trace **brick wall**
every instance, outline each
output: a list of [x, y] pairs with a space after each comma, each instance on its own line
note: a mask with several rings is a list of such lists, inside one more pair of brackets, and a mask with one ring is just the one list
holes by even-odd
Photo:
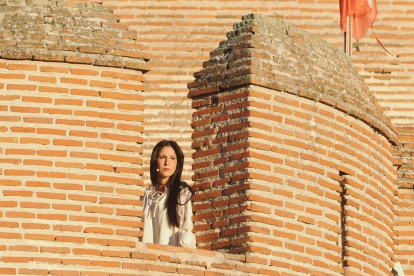
[[[148, 84], [145, 94], [145, 117], [148, 121], [144, 122], [146, 129], [152, 131], [144, 134], [148, 143], [144, 148], [144, 156], [147, 156], [153, 144], [168, 133], [169, 137], [178, 139], [184, 148], [187, 159], [185, 177], [188, 181], [192, 174], [190, 156], [194, 153], [190, 148], [192, 131], [189, 125], [191, 118], [190, 102], [186, 97], [187, 91], [186, 84], [193, 80], [192, 74], [202, 68], [202, 62], [209, 60], [209, 52], [218, 47], [219, 42], [225, 40], [225, 35], [235, 22], [239, 21], [241, 16], [253, 12], [282, 19], [324, 39], [342, 50], [343, 46], [343, 35], [339, 28], [339, 6], [337, 0], [324, 1], [308, 0], [269, 1], [265, 0], [248, 1], [238, 0], [227, 1], [181, 0], [147, 1], [147, 2], [128, 0], [121, 1], [105, 0], [104, 4], [113, 7], [116, 14], [120, 15], [121, 19], [139, 34], [139, 40], [144, 46], [145, 51], [152, 54], [152, 70], [147, 76]], [[384, 108], [384, 112], [400, 130], [413, 123], [413, 95], [411, 87], [413, 86], [412, 61], [413, 56], [412, 15], [413, 1], [397, 1], [377, 0], [378, 14], [375, 24], [375, 33], [388, 50], [392, 52], [394, 56], [387, 55], [377, 43], [372, 30], [368, 30], [366, 37], [359, 42], [354, 41], [352, 62], [380, 105]], [[407, 251], [407, 264], [404, 268], [414, 275], [414, 265], [408, 265], [412, 251]], [[410, 200], [404, 198], [407, 212], [412, 212]], [[173, 109], [158, 108], [164, 102]], [[407, 217], [407, 223], [413, 223], [413, 218]], [[406, 231], [407, 240], [414, 238]], [[148, 165], [144, 163], [144, 171], [148, 171]], [[406, 193], [411, 191], [407, 190], [400, 191]]]
[[[389, 275], [390, 260], [401, 260], [408, 275], [413, 274], [410, 243], [412, 218], [409, 214], [412, 198], [410, 190], [399, 190], [396, 236], [399, 242], [395, 258], [392, 252], [393, 227], [389, 223], [393, 189], [391, 147], [396, 141], [395, 134], [347, 59], [340, 59], [343, 70], [352, 70], [344, 75], [357, 79], [357, 87], [347, 88], [352, 97], [343, 100], [346, 105], [333, 105], [329, 97], [314, 100], [315, 93], [303, 94], [294, 87], [312, 84], [293, 77], [296, 83], [285, 82], [286, 91], [274, 98], [278, 81], [287, 81], [283, 77], [273, 82], [240, 82], [243, 88], [221, 87], [221, 93], [203, 103], [193, 94], [193, 101], [187, 98], [187, 84], [234, 23], [244, 14], [257, 11], [273, 15], [276, 10], [283, 13], [283, 17], [341, 47], [338, 37], [336, 1], [324, 2], [319, 11], [326, 16], [314, 16], [314, 2], [292, 2], [288, 8], [285, 2], [260, 1], [252, 8], [237, 1], [208, 3], [204, 1], [165, 1], [142, 5], [127, 1], [105, 2], [117, 12], [99, 4], [70, 1], [8, 1], [2, 3], [0, 54], [0, 104], [1, 116], [0, 181], [2, 197], [0, 201], [0, 274], [51, 275], [192, 275], [342, 275], [342, 263], [349, 275]], [[189, 157], [196, 147], [195, 189], [207, 189], [206, 193], [198, 193], [195, 206], [198, 240], [201, 248], [209, 248], [206, 242], [217, 233], [208, 236], [208, 226], [217, 229], [219, 243], [211, 248], [243, 254], [236, 255], [139, 244], [142, 193], [149, 152], [155, 142], [167, 136], [180, 142]], [[410, 81], [410, 54], [394, 43], [391, 50], [400, 51], [399, 59], [389, 58], [373, 43], [355, 45], [356, 56], [354, 64], [395, 124], [410, 122], [410, 116], [399, 117], [391, 112], [410, 111], [408, 85], [399, 85], [398, 80]], [[396, 10], [389, 8], [390, 17], [381, 15], [378, 21], [394, 26], [379, 26], [380, 34], [396, 31], [409, 32], [409, 5], [379, 1], [379, 5], [404, 7], [398, 10], [398, 20], [392, 20]], [[229, 155], [219, 156], [210, 151], [200, 164], [203, 149], [225, 142], [209, 138], [229, 133]], [[195, 109], [193, 127], [200, 130], [210, 122], [221, 129], [191, 134], [191, 105]], [[362, 157], [346, 148], [357, 143], [364, 152]], [[153, 69], [144, 79], [142, 74], [149, 70], [146, 53], [151, 53]], [[203, 111], [209, 104], [220, 108], [210, 110], [215, 117], [211, 120]], [[358, 157], [374, 167], [363, 166], [353, 173]], [[190, 179], [192, 160], [187, 157], [185, 179]], [[283, 138], [283, 142], [269, 138], [269, 127]], [[367, 113], [346, 107], [366, 105]], [[340, 230], [341, 214], [349, 216]], [[386, 63], [384, 69], [371, 66], [377, 62]], [[304, 43], [292, 32], [294, 43]], [[224, 125], [226, 119], [241, 125]], [[224, 168], [224, 158], [228, 158], [230, 167]], [[233, 109], [220, 110], [229, 102]], [[220, 169], [210, 174], [209, 165]], [[371, 61], [373, 56], [383, 56], [382, 60]], [[408, 161], [405, 176], [412, 170]], [[232, 127], [242, 128], [239, 136]], [[409, 42], [411, 37], [397, 37]], [[242, 227], [228, 227], [230, 222]], [[219, 187], [226, 187], [218, 194]]]
[[413, 235], [414, 217], [413, 213], [414, 201], [414, 176], [413, 172], [414, 156], [414, 128], [406, 127], [399, 130], [399, 140], [401, 141], [402, 145], [398, 153], [401, 162], [398, 177], [398, 185], [399, 187], [396, 199], [395, 226], [395, 254], [402, 264], [405, 275], [410, 275], [414, 274], [414, 254]]
[[[147, 143], [144, 147], [144, 154], [148, 155], [155, 142], [166, 136], [176, 139], [184, 146], [186, 155], [190, 157], [193, 152], [190, 148], [191, 140], [191, 103], [186, 97], [187, 91], [186, 84], [193, 80], [193, 73], [202, 68], [202, 62], [209, 59], [209, 52], [216, 48], [221, 40], [225, 40], [225, 35], [242, 16], [253, 12], [282, 19], [309, 32], [318, 36], [334, 45], [339, 49], [343, 50], [343, 35], [339, 27], [339, 6], [337, 0], [318, 1], [314, 0], [283, 0], [257, 0], [253, 1], [235, 0], [230, 1], [180, 0], [146, 1], [125, 0], [121, 1], [105, 0], [104, 5], [112, 6], [123, 22], [139, 34], [138, 39], [144, 46], [145, 51], [152, 55], [151, 64], [152, 70], [147, 75], [148, 84], [144, 93], [146, 109], [145, 136]], [[412, 12], [414, 1], [399, 1], [377, 0], [378, 14], [375, 24], [375, 32], [381, 41], [395, 56], [390, 56], [377, 44], [372, 30], [368, 30], [366, 37], [359, 42], [353, 41], [353, 63], [369, 88], [394, 124], [409, 124], [414, 122], [412, 102], [414, 98], [410, 88], [413, 84], [412, 64], [413, 50], [408, 46], [413, 44]], [[185, 176], [188, 181], [191, 177], [191, 161], [188, 157]], [[148, 164], [144, 164], [144, 170], [148, 171]]]
[[98, 4], [67, 1], [6, 1], [1, 4], [0, 86], [0, 275], [90, 275], [98, 271], [104, 272], [110, 269], [112, 274], [123, 273], [122, 267], [130, 269], [120, 260], [137, 246], [141, 232], [142, 197], [144, 183], [142, 179], [143, 127], [143, 73], [148, 70], [147, 59], [140, 44], [135, 41], [136, 34], [119, 23], [119, 17], [113, 14], [110, 8]]
[[251, 14], [226, 35], [230, 38], [212, 52], [210, 60], [204, 63], [204, 69], [195, 74], [196, 80], [189, 84], [193, 107], [197, 109], [193, 115], [193, 147], [197, 150], [194, 154], [195, 189], [199, 191], [194, 199], [195, 225], [199, 247], [233, 253], [244, 253], [247, 259], [255, 263], [273, 266], [281, 273], [294, 273], [298, 275], [390, 275], [394, 259], [394, 238], [393, 211], [396, 174], [393, 157], [393, 146], [397, 144], [397, 137], [390, 124], [345, 55], [326, 42], [283, 22]]

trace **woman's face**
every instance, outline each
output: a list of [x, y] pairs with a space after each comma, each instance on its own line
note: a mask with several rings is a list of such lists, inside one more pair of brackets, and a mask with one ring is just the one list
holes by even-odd
[[160, 149], [158, 153], [157, 164], [157, 179], [160, 184], [167, 184], [168, 180], [171, 175], [173, 175], [176, 170], [177, 164], [177, 158], [176, 154], [174, 150], [171, 146], [164, 146], [164, 147]]

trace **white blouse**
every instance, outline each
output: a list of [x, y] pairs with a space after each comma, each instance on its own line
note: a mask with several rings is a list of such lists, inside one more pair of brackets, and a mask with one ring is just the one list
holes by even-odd
[[143, 237], [142, 241], [145, 243], [151, 243], [165, 245], [170, 245], [183, 247], [196, 248], [196, 243], [195, 236], [192, 232], [193, 227], [192, 218], [191, 192], [185, 187], [181, 192], [178, 202], [181, 203], [186, 203], [183, 205], [177, 204], [178, 208], [177, 213], [179, 217], [179, 227], [172, 227], [168, 224], [167, 215], [167, 209], [165, 208], [165, 204], [169, 191], [168, 187], [164, 193], [155, 191], [155, 186], [151, 185], [145, 190], [144, 201], [144, 214], [143, 218], [144, 226]]

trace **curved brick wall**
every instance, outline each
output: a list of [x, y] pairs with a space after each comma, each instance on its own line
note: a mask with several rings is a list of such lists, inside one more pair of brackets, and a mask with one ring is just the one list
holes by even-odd
[[[152, 69], [147, 77], [152, 98], [158, 101], [164, 99], [180, 110], [179, 114], [183, 115], [186, 109], [190, 117], [192, 111], [187, 109], [192, 102], [186, 100], [186, 83], [192, 80], [192, 73], [202, 68], [202, 62], [208, 59], [209, 52], [216, 48], [219, 42], [225, 39], [225, 35], [235, 22], [239, 21], [244, 14], [255, 13], [284, 20], [335, 45], [338, 49], [343, 50], [343, 34], [339, 26], [339, 1], [294, 0], [284, 1], [257, 0], [253, 1], [235, 0], [230, 1], [180, 0], [169, 0], [145, 2], [133, 0], [103, 0], [104, 4], [113, 7], [115, 13], [121, 16], [121, 20], [139, 33], [139, 41], [143, 43], [146, 50], [154, 56], [151, 60]], [[413, 84], [412, 65], [413, 49], [409, 46], [414, 44], [412, 34], [412, 27], [414, 1], [377, 0], [378, 14], [374, 25], [376, 35], [394, 56], [390, 56], [377, 44], [372, 30], [368, 30], [366, 37], [359, 42], [353, 41], [353, 63], [378, 101], [385, 109], [386, 114], [397, 124], [409, 124], [414, 122], [412, 102], [414, 98], [410, 88]], [[191, 129], [181, 125], [182, 117], [169, 117], [168, 113], [158, 108], [155, 103], [147, 105], [151, 122], [157, 124], [155, 115], [171, 122], [168, 126], [176, 137], [181, 137]], [[148, 136], [156, 136], [155, 132]]]
[[[389, 275], [393, 255], [392, 210], [395, 175], [391, 154], [395, 133], [347, 60], [338, 55], [339, 71], [358, 85], [346, 89], [351, 98], [333, 97], [329, 88], [323, 91], [306, 76], [284, 75], [271, 82], [274, 76], [262, 75], [269, 69], [266, 56], [250, 50], [240, 53], [246, 45], [238, 44], [234, 53], [219, 50], [212, 53], [216, 58], [206, 63], [206, 69], [220, 58], [231, 56], [230, 77], [253, 75], [257, 77], [244, 79], [231, 88], [232, 79], [214, 91], [192, 85], [193, 107], [198, 109], [194, 114], [195, 182], [198, 189], [195, 220], [200, 248], [210, 248], [206, 242], [211, 241], [215, 250], [243, 253], [237, 255], [143, 244], [139, 243], [142, 187], [143, 137], [151, 138], [149, 145], [163, 135], [155, 131], [167, 124], [155, 124], [154, 109], [144, 112], [144, 97], [148, 107], [167, 102], [173, 103], [171, 121], [172, 136], [191, 132], [187, 128], [189, 99], [183, 102], [186, 82], [174, 72], [177, 97], [147, 93], [143, 98], [143, 73], [149, 70], [142, 46], [135, 41], [136, 33], [130, 31], [110, 9], [98, 4], [69, 1], [9, 1], [1, 6], [0, 113], [0, 183], [1, 187], [0, 212], [0, 274], [9, 275], [172, 275], [322, 275]], [[398, 192], [398, 254], [408, 259], [411, 254], [409, 236], [411, 192]], [[298, 29], [290, 29], [288, 43], [300, 45], [309, 38]], [[159, 91], [165, 83], [154, 80], [150, 91]], [[261, 64], [243, 63], [249, 60], [261, 60]], [[284, 65], [298, 58], [294, 53]], [[273, 72], [283, 72], [287, 67], [281, 66]], [[235, 29], [244, 32], [243, 26], [239, 24]], [[268, 35], [259, 28], [252, 31]], [[256, 43], [246, 47], [260, 49]], [[143, 129], [144, 124], [151, 125], [148, 131]], [[153, 121], [142, 122], [148, 115]], [[293, 49], [286, 47], [284, 55]]]
[[[148, 81], [145, 97], [145, 130], [145, 139], [148, 143], [144, 147], [144, 156], [148, 156], [153, 145], [160, 139], [166, 136], [178, 139], [183, 146], [186, 156], [191, 156], [191, 130], [190, 126], [192, 110], [190, 109], [191, 101], [186, 98], [187, 91], [186, 84], [193, 80], [193, 72], [201, 70], [202, 62], [209, 59], [209, 52], [217, 48], [219, 42], [225, 39], [225, 35], [232, 25], [244, 15], [253, 12], [285, 20], [331, 43], [341, 50], [343, 49], [343, 34], [339, 27], [339, 8], [338, 1], [295, 0], [283, 1], [257, 0], [253, 1], [237, 0], [228, 1], [180, 0], [146, 1], [126, 0], [105, 0], [104, 5], [112, 6], [122, 21], [138, 32], [139, 36], [138, 40], [143, 43], [145, 51], [153, 55], [151, 61], [152, 69], [146, 77]], [[366, 37], [359, 42], [354, 41], [352, 62], [386, 114], [405, 136], [404, 127], [409, 127], [414, 121], [414, 94], [412, 90], [414, 81], [413, 68], [413, 13], [414, 1], [377, 0], [378, 14], [374, 25], [376, 35], [394, 56], [387, 55], [377, 43], [372, 30], [368, 30]], [[404, 196], [399, 199], [401, 215], [395, 222], [402, 231], [402, 244], [397, 244], [399, 259], [403, 264], [406, 275], [414, 275], [414, 247], [409, 241], [414, 239], [414, 233], [408, 229], [414, 224], [412, 215], [414, 192], [413, 170], [412, 159], [404, 156], [402, 160], [407, 169], [399, 174], [407, 187], [400, 191]], [[187, 157], [185, 177], [188, 181], [192, 174], [191, 168], [192, 160]], [[161, 108], [165, 102], [171, 109]], [[144, 164], [144, 170], [148, 170], [148, 165]]]
[[396, 199], [395, 214], [395, 254], [397, 258], [401, 263], [404, 268], [405, 275], [410, 275], [414, 274], [414, 260], [412, 256], [414, 251], [413, 237], [414, 233], [413, 229], [414, 223], [414, 213], [412, 210], [414, 207], [414, 127], [407, 127], [398, 129], [399, 133], [399, 140], [402, 144], [397, 153], [400, 156], [401, 166], [398, 173], [398, 185], [399, 187]]
[[281, 21], [251, 14], [234, 26], [234, 31], [227, 34], [229, 39], [211, 53], [211, 59], [204, 63], [204, 69], [195, 74], [196, 80], [189, 84], [193, 107], [197, 109], [193, 115], [193, 147], [197, 150], [194, 154], [195, 187], [198, 191], [194, 205], [196, 230], [200, 247], [234, 253], [243, 253], [254, 262], [277, 267], [282, 273], [292, 271], [297, 275], [343, 275], [389, 275], [394, 261], [393, 209], [396, 174], [393, 164], [393, 145], [398, 144], [395, 133], [354, 68], [350, 65], [347, 57], [331, 45]]
[[[215, 49], [235, 22], [239, 21], [242, 16], [253, 12], [282, 19], [331, 43], [341, 50], [343, 49], [343, 35], [339, 26], [339, 5], [337, 0], [325, 1], [311, 0], [307, 1], [297, 0], [281, 1], [257, 0], [253, 1], [237, 0], [228, 1], [182, 0], [169, 0], [145, 2], [133, 0], [105, 0], [104, 5], [112, 6], [123, 22], [139, 33], [139, 40], [144, 46], [145, 50], [153, 56], [150, 61], [152, 70], [146, 76], [148, 83], [145, 93], [145, 127], [148, 131], [144, 136], [148, 143], [144, 147], [144, 154], [149, 155], [152, 146], [166, 135], [179, 140], [184, 147], [187, 157], [193, 153], [190, 147], [192, 129], [188, 126], [191, 122], [191, 101], [186, 98], [187, 91], [186, 84], [193, 80], [193, 72], [201, 70], [202, 62], [209, 59], [209, 52]], [[378, 14], [375, 24], [375, 33], [381, 41], [395, 56], [390, 56], [377, 44], [372, 30], [368, 30], [366, 37], [359, 42], [354, 41], [352, 62], [379, 103], [384, 109], [385, 114], [391, 118], [396, 125], [413, 124], [413, 107], [414, 95], [411, 91], [414, 82], [412, 73], [413, 43], [412, 12], [414, 1], [396, 1], [377, 0]], [[185, 176], [187, 180], [191, 178], [191, 161], [188, 157]], [[162, 103], [172, 107], [165, 109]], [[143, 169], [148, 170], [146, 163]]]
[[[144, 156], [148, 156], [151, 148], [158, 140], [166, 136], [178, 139], [183, 146], [186, 156], [190, 156], [193, 152], [190, 147], [192, 130], [189, 125], [192, 112], [190, 108], [191, 102], [186, 96], [187, 92], [186, 84], [192, 80], [193, 72], [200, 70], [203, 61], [208, 59], [209, 52], [215, 49], [220, 41], [224, 40], [226, 33], [236, 21], [240, 20], [241, 16], [253, 12], [282, 19], [324, 39], [343, 50], [343, 35], [339, 27], [339, 8], [338, 1], [305, 1], [299, 0], [279, 1], [257, 0], [253, 2], [241, 0], [224, 1], [186, 0], [170, 0], [145, 2], [132, 0], [105, 0], [103, 4], [113, 7], [116, 14], [120, 15], [122, 21], [138, 32], [139, 36], [138, 40], [143, 43], [145, 51], [154, 55], [151, 60], [152, 70], [146, 77], [148, 81], [145, 97], [145, 129], [148, 130], [145, 134]], [[384, 109], [384, 113], [405, 133], [404, 128], [413, 124], [413, 110], [414, 93], [412, 93], [413, 79], [413, 41], [412, 10], [414, 6], [414, 1], [395, 1], [377, 0], [378, 12], [374, 27], [376, 35], [394, 56], [387, 55], [377, 43], [372, 30], [368, 30], [366, 37], [359, 42], [354, 41], [352, 62], [378, 102]], [[397, 244], [399, 259], [403, 264], [406, 275], [414, 275], [414, 248], [408, 241], [414, 239], [414, 233], [408, 230], [414, 219], [408, 214], [413, 213], [412, 197], [414, 199], [412, 159], [403, 157], [402, 162], [407, 164], [408, 171], [401, 172], [402, 182], [406, 182], [409, 187], [400, 191], [404, 196], [398, 201], [402, 206], [401, 212], [406, 215], [395, 221], [403, 231], [403, 244]], [[187, 157], [185, 177], [188, 182], [192, 174], [191, 168], [192, 160]], [[160, 108], [165, 102], [171, 109]], [[148, 165], [144, 164], [144, 170], [148, 170]]]
[[127, 30], [126, 26], [119, 23], [119, 17], [113, 14], [110, 9], [99, 4], [68, 1], [7, 1], [2, 3], [0, 59], [0, 175], [0, 274], [43, 275], [91, 275], [89, 271], [108, 271], [109, 267], [112, 274], [122, 270], [120, 258], [136, 247], [140, 236], [143, 182], [142, 178], [143, 110], [143, 73], [148, 70], [147, 58], [142, 52], [142, 46], [135, 41], [136, 33]]

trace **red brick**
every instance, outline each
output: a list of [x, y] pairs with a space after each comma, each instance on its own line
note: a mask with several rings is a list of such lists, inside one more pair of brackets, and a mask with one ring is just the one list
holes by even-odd
[[50, 129], [38, 128], [37, 131], [38, 134], [42, 134], [55, 135], [64, 136], [66, 135], [66, 131], [65, 130], [57, 129]]
[[37, 240], [50, 241], [54, 241], [55, 239], [56, 238], [52, 235], [42, 234], [30, 234], [28, 233], [24, 235], [25, 239], [32, 240]]
[[38, 88], [37, 87], [36, 85], [32, 85], [16, 84], [7, 84], [7, 89], [9, 90], [13, 90], [30, 91], [34, 91]]
[[20, 207], [24, 208], [28, 208], [43, 209], [48, 209], [50, 208], [50, 204], [49, 203], [37, 202], [20, 202]]
[[17, 207], [18, 203], [17, 201], [0, 201], [0, 207], [5, 208], [10, 208]]
[[35, 174], [35, 172], [34, 171], [26, 170], [15, 170], [7, 169], [9, 170], [5, 170], [4, 173], [5, 176], [34, 176]]
[[22, 228], [25, 229], [48, 229], [51, 227], [47, 224], [35, 223], [22, 223]]
[[57, 114], [68, 115], [72, 115], [73, 111], [69, 109], [65, 109], [51, 108], [43, 108], [43, 113], [52, 114]]
[[150, 267], [151, 271], [157, 271], [169, 273], [176, 273], [177, 269], [174, 267], [170, 266], [166, 266], [160, 265], [150, 264]]
[[211, 271], [205, 271], [204, 274], [206, 276], [229, 276], [229, 274], [219, 272]]
[[69, 194], [68, 197], [69, 199], [77, 201], [82, 201], [93, 202], [97, 202], [98, 198], [97, 196], [78, 195], [74, 194]]
[[70, 68], [70, 73], [76, 75], [84, 75], [95, 76], [99, 75], [99, 72], [95, 70], [84, 69]]
[[101, 81], [91, 80], [90, 82], [90, 86], [94, 87], [111, 88], [115, 88], [117, 87], [116, 83], [112, 82], [105, 81]]
[[53, 162], [52, 161], [40, 160], [24, 160], [23, 164], [25, 165], [29, 165], [30, 167], [30, 165], [43, 166], [52, 166], [53, 164]]
[[0, 182], [0, 186], [22, 186], [22, 182], [18, 180], [6, 179], [1, 179]]
[[84, 231], [85, 233], [89, 233], [106, 234], [110, 234], [110, 235], [114, 234], [114, 230], [110, 229], [111, 228], [97, 227], [86, 227]]
[[61, 83], [78, 84], [81, 85], [87, 85], [87, 80], [83, 79], [75, 78], [61, 77], [60, 80]]
[[80, 225], [64, 225], [58, 224], [53, 226], [53, 229], [59, 231], [76, 232], [82, 232], [83, 227]]
[[19, 80], [19, 79], [22, 80], [26, 78], [26, 75], [24, 74], [14, 74], [8, 73], [10, 74], [4, 74], [0, 73], [0, 79], [6, 79], [10, 80], [14, 79]]
[[98, 97], [99, 95], [99, 91], [94, 90], [80, 89], [71, 89], [70, 91], [71, 95], [75, 95], [86, 96]]
[[147, 263], [142, 263], [144, 264], [138, 263], [123, 263], [122, 266], [123, 269], [134, 269], [140, 271], [149, 271], [150, 269], [150, 265]]
[[67, 236], [56, 236], [56, 241], [59, 242], [77, 243], [84, 243], [86, 242], [86, 238], [85, 237]]
[[52, 253], [61, 254], [69, 254], [71, 252], [70, 248], [66, 247], [51, 247], [43, 246], [40, 248], [40, 252]]
[[69, 89], [62, 87], [51, 87], [43, 86], [39, 86], [39, 90], [40, 92], [55, 93], [68, 94], [69, 90]]
[[[264, 258], [257, 257], [251, 256], [246, 256], [246, 263], [254, 263], [259, 264], [266, 265], [268, 264], [268, 260]], [[260, 274], [260, 270], [259, 268], [259, 272]]]
[[138, 252], [134, 251], [136, 252], [132, 252], [131, 257], [133, 259], [141, 259], [152, 260], [156, 261], [159, 258], [157, 254], [148, 253], [144, 253]]
[[35, 150], [27, 149], [6, 149], [5, 155], [35, 155], [36, 153], [36, 151]]
[[177, 268], [177, 273], [179, 274], [190, 275], [199, 276], [203, 276], [205, 275], [203, 270], [199, 270], [192, 268]]
[[91, 260], [83, 259], [62, 259], [62, 264], [65, 265], [70, 265], [74, 266], [79, 265], [90, 266], [91, 264]]
[[40, 113], [40, 108], [38, 107], [26, 107], [14, 106], [10, 106], [10, 110], [11, 112], [28, 113]]
[[4, 267], [0, 268], [0, 273], [3, 275], [16, 275], [16, 270], [15, 268], [11, 268]]
[[21, 268], [18, 270], [19, 274], [36, 275], [48, 275], [49, 271], [46, 269], [33, 269], [25, 268]]
[[78, 255], [86, 255], [99, 256], [101, 255], [101, 251], [96, 249], [89, 249], [77, 248], [73, 248], [72, 250], [73, 254]]
[[79, 272], [75, 270], [49, 270], [49, 274], [51, 275], [62, 276], [79, 276]]

